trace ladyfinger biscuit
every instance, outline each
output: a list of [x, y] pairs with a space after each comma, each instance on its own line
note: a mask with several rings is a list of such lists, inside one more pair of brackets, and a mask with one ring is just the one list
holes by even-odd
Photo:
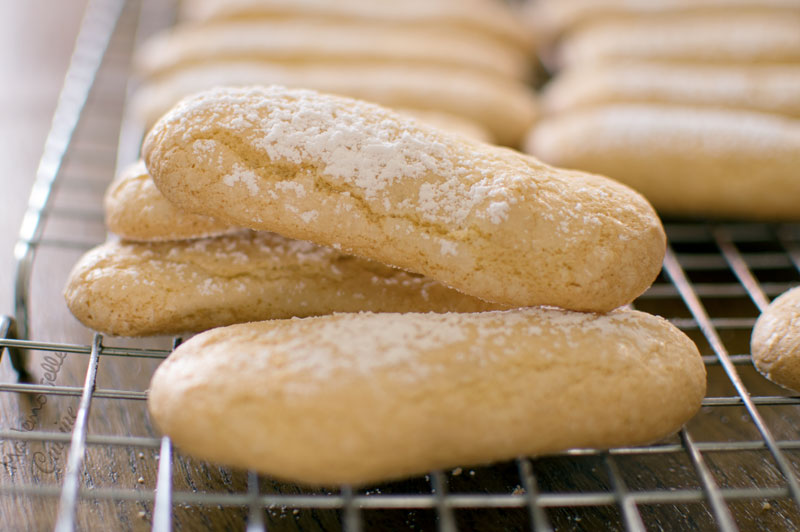
[[650, 18], [632, 21], [623, 20], [595, 22], [571, 33], [561, 43], [558, 59], [562, 67], [581, 64], [592, 64], [602, 61], [625, 59], [676, 62], [693, 62], [727, 64], [788, 64], [800, 62], [800, 13], [767, 12], [749, 15], [721, 13], [713, 15], [692, 15]]
[[104, 205], [106, 226], [111, 232], [124, 239], [135, 241], [157, 241], [191, 239], [219, 235], [242, 230], [206, 216], [185, 213], [168, 202], [155, 186], [144, 165], [142, 160], [123, 170], [111, 184], [105, 194]]
[[240, 60], [262, 61], [291, 65], [311, 63], [337, 65], [352, 63], [361, 64], [366, 68], [374, 64], [398, 63], [405, 64], [425, 64], [481, 71], [489, 75], [525, 79], [530, 71], [530, 57], [518, 49], [472, 33], [446, 28], [425, 29], [409, 26], [332, 23], [295, 19], [278, 21], [236, 21], [200, 26], [191, 25], [172, 28], [148, 40], [136, 54], [136, 67], [144, 78], [158, 77], [186, 66]]
[[753, 330], [751, 341], [751, 349], [754, 365], [765, 377], [782, 386], [800, 392], [800, 286], [783, 294], [771, 303], [758, 319]]
[[630, 310], [618, 310], [602, 316], [542, 308], [509, 311], [472, 314], [352, 314], [245, 324], [209, 331], [182, 344], [156, 371], [150, 385], [148, 404], [153, 423], [182, 450], [195, 457], [310, 485], [370, 484], [457, 466], [472, 466], [528, 455], [541, 455], [578, 447], [604, 448], [646, 444], [671, 434], [695, 414], [705, 393], [705, 369], [695, 345], [684, 334], [661, 318]]
[[629, 302], [645, 290], [659, 272], [665, 248], [663, 228], [648, 202], [628, 188], [603, 177], [553, 168], [518, 153], [441, 132], [371, 103], [274, 86], [239, 89], [217, 89], [190, 97], [159, 121], [144, 141], [143, 152], [146, 164], [159, 190], [180, 208], [231, 223], [337, 248], [430, 277], [473, 296], [511, 306], [553, 305], [568, 309], [605, 312]]
[[766, 112], [800, 118], [800, 65], [731, 65], [725, 66], [638, 62], [623, 61], [579, 66], [562, 71], [546, 88], [542, 100], [543, 112], [550, 114], [567, 111], [577, 108], [616, 103], [649, 103], [715, 107]]
[[501, 144], [517, 146], [536, 118], [537, 104], [533, 92], [523, 85], [483, 74], [461, 70], [407, 65], [376, 65], [368, 68], [356, 65], [333, 67], [321, 65], [300, 67], [251, 62], [195, 66], [146, 84], [134, 95], [133, 111], [149, 128], [183, 97], [219, 86], [282, 85], [300, 88], [308, 88], [375, 102], [389, 107], [444, 112], [475, 122], [489, 130], [494, 140]]
[[332, 22], [358, 22], [366, 26], [377, 24], [403, 24], [420, 28], [440, 29], [457, 28], [471, 32], [479, 36], [483, 34], [524, 49], [530, 49], [531, 38], [514, 12], [500, 2], [481, 0], [404, 0], [400, 2], [391, 1], [357, 0], [187, 0], [182, 2], [181, 17], [184, 21], [205, 22], [228, 20], [282, 20], [295, 17]]
[[118, 336], [142, 336], [176, 334], [202, 331], [215, 327], [251, 321], [313, 316], [342, 312], [376, 311], [381, 312], [472, 312], [503, 308], [457, 292], [429, 279], [366, 260], [353, 257], [306, 242], [293, 241], [274, 234], [245, 231], [236, 234], [191, 241], [152, 243], [108, 242], [86, 253], [73, 269], [64, 292], [70, 312], [91, 329]]
[[[128, 241], [170, 241], [201, 238], [240, 231], [241, 228], [228, 225], [206, 216], [191, 214], [182, 211], [169, 202], [155, 186], [142, 161], [138, 161], [123, 170], [107, 189], [104, 202], [106, 226], [114, 234]], [[483, 128], [459, 117], [433, 111], [399, 110], [404, 114], [415, 117], [423, 122], [446, 131], [463, 135], [476, 140], [487, 140], [491, 137]]]
[[622, 20], [635, 22], [647, 17], [664, 19], [670, 16], [732, 14], [747, 16], [757, 15], [767, 12], [790, 14], [800, 12], [800, 2], [795, 0], [611, 0], [539, 0], [532, 4], [531, 19], [537, 29], [550, 40], [586, 24], [599, 20]]
[[528, 138], [527, 150], [548, 163], [608, 175], [638, 190], [661, 212], [667, 214], [773, 220], [800, 220], [800, 121], [773, 115], [753, 112], [657, 105], [609, 105], [576, 110], [551, 117], [539, 123]]

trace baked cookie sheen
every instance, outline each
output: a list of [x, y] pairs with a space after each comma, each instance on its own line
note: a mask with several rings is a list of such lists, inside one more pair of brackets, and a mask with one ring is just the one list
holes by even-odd
[[517, 79], [525, 79], [530, 69], [529, 57], [517, 48], [504, 46], [492, 39], [446, 26], [426, 29], [412, 26], [380, 25], [340, 22], [334, 23], [300, 19], [275, 21], [237, 21], [207, 25], [186, 25], [175, 27], [149, 39], [136, 54], [137, 71], [145, 77], [159, 76], [187, 65], [242, 59], [300, 65], [308, 61], [338, 65], [362, 62], [367, 68], [375, 63], [425, 64], [472, 69], [492, 75]]
[[583, 64], [595, 64], [601, 61], [628, 59], [684, 63], [745, 64], [794, 64], [800, 61], [800, 10], [763, 11], [752, 13], [722, 10], [716, 13], [680, 14], [626, 20], [622, 19], [599, 20], [585, 25], [566, 35], [560, 45], [558, 59], [562, 67]]
[[800, 120], [770, 114], [739, 110], [676, 106], [659, 104], [609, 104], [577, 109], [554, 115], [540, 122], [532, 131], [526, 143], [527, 151], [551, 164], [608, 175], [638, 190], [662, 213], [674, 215], [723, 217], [764, 220], [800, 220]]
[[525, 455], [540, 455], [578, 447], [606, 448], [650, 443], [674, 432], [699, 409], [705, 390], [705, 367], [694, 343], [664, 319], [631, 310], [618, 310], [602, 316], [535, 307], [512, 311], [469, 314], [354, 314], [245, 324], [209, 331], [184, 343], [156, 370], [150, 385], [148, 403], [153, 423], [183, 451], [196, 457], [309, 485], [369, 484], [459, 466], [473, 466]]
[[603, 177], [552, 168], [531, 157], [438, 131], [381, 107], [355, 100], [274, 86], [264, 88], [216, 89], [186, 99], [156, 124], [145, 140], [142, 154], [159, 190], [180, 208], [230, 223], [329, 246], [428, 276], [468, 294], [510, 306], [550, 305], [582, 311], [607, 311], [626, 304], [642, 293], [659, 273], [666, 240], [658, 216], [641, 196], [624, 186]]
[[525, 49], [531, 48], [532, 38], [513, 10], [494, 0], [415, 0], [391, 1], [355, 0], [183, 0], [180, 6], [181, 18], [188, 21], [209, 23], [227, 20], [280, 20], [301, 17], [308, 20], [359, 22], [367, 26], [390, 23], [437, 29], [452, 27], [470, 31], [478, 35], [492, 36], [499, 41]]
[[197, 332], [216, 327], [251, 321], [323, 315], [338, 312], [473, 312], [503, 308], [460, 293], [430, 279], [305, 242], [290, 240], [274, 234], [245, 231], [236, 234], [198, 240], [156, 243], [108, 242], [88, 252], [72, 269], [65, 291], [67, 304], [74, 316], [91, 329], [118, 336], [147, 336]]
[[621, 61], [580, 66], [562, 71], [545, 89], [542, 101], [543, 112], [551, 114], [600, 105], [622, 103], [645, 103], [737, 109], [771, 113], [800, 119], [800, 65], [703, 65], [631, 61]]
[[124, 239], [132, 241], [162, 241], [200, 238], [228, 233], [242, 230], [206, 216], [185, 213], [168, 202], [155, 186], [142, 161], [125, 168], [107, 189], [104, 199], [105, 222], [109, 231]]
[[153, 126], [157, 120], [186, 96], [220, 86], [284, 85], [289, 87], [306, 88], [369, 101], [396, 109], [442, 112], [467, 119], [488, 129], [496, 143], [517, 147], [525, 133], [534, 122], [538, 112], [538, 105], [532, 90], [522, 84], [477, 72], [460, 69], [419, 65], [375, 64], [371, 65], [353, 64], [333, 66], [311, 62], [301, 65], [284, 65], [242, 60], [191, 65], [187, 65], [176, 71], [145, 83], [135, 94], [132, 105], [134, 115], [148, 127]]

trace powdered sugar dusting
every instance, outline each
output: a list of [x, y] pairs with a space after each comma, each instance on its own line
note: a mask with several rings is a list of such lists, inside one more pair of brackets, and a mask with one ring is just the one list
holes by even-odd
[[212, 139], [197, 139], [192, 144], [192, 151], [195, 158], [201, 163], [209, 165], [217, 165], [223, 161], [219, 155], [214, 160], [214, 154], [218, 146], [216, 141]]
[[[447, 347], [467, 340], [468, 336], [465, 330], [452, 315], [429, 315], [435, 320], [427, 320], [428, 315], [387, 315], [397, 319], [385, 320], [369, 319], [379, 315], [362, 314], [358, 315], [339, 315], [332, 320], [317, 320], [305, 334], [284, 337], [280, 328], [259, 332], [259, 338], [267, 344], [273, 344], [269, 350], [263, 350], [264, 363], [277, 360], [288, 370], [318, 380], [334, 378], [339, 371], [354, 371], [358, 374], [368, 374], [388, 367], [399, 366], [416, 370], [399, 372], [396, 378], [412, 380], [417, 379], [428, 372], [427, 366], [414, 363], [424, 352]], [[343, 350], [340, 343], [332, 340], [336, 338], [357, 338], [358, 342], [348, 342]], [[313, 382], [297, 382], [297, 392], [308, 388]], [[283, 337], [276, 343], [277, 337]]]
[[[476, 163], [481, 160], [490, 164], [494, 161], [484, 148], [479, 148], [375, 105], [308, 91], [273, 86], [264, 88], [215, 89], [186, 100], [168, 115], [173, 124], [183, 129], [183, 137], [187, 140], [213, 129], [224, 128], [231, 131], [272, 162], [314, 167], [323, 179], [370, 202], [373, 208], [391, 212], [413, 212], [428, 222], [463, 223], [470, 215], [497, 225], [507, 218], [510, 195], [505, 186], [511, 176], [520, 173], [520, 168], [503, 173]], [[270, 182], [267, 178], [257, 181], [255, 174], [242, 167], [234, 167], [235, 171], [222, 179], [226, 185], [244, 183], [252, 195], [259, 192], [259, 183], [268, 189], [266, 195], [276, 189], [284, 191], [293, 186], [286, 181]], [[408, 183], [420, 191], [418, 199], [407, 196]], [[294, 189], [299, 198], [307, 192], [300, 187]], [[195, 113], [203, 116], [203, 120], [194, 120]]]
[[231, 187], [235, 186], [238, 183], [243, 183], [247, 188], [251, 195], [255, 195], [259, 193], [258, 177], [253, 171], [248, 169], [237, 162], [233, 167], [233, 173], [223, 176], [222, 182]]
[[[432, 372], [452, 370], [450, 365], [439, 367], [433, 352], [452, 351], [448, 356], [462, 363], [488, 368], [506, 357], [535, 357], [546, 364], [562, 359], [557, 350], [566, 349], [584, 353], [586, 341], [592, 342], [593, 334], [608, 339], [613, 348], [585, 354], [593, 358], [612, 355], [622, 361], [628, 358], [642, 362], [644, 354], [648, 364], [661, 364], [660, 357], [666, 354], [663, 339], [654, 334], [657, 318], [628, 310], [620, 310], [604, 315], [584, 314], [548, 308], [530, 308], [467, 315], [453, 314], [341, 314], [327, 317], [240, 326], [235, 335], [225, 337], [243, 344], [235, 348], [253, 352], [253, 357], [247, 357], [249, 370], [268, 372], [277, 367], [282, 375], [297, 375], [282, 381], [294, 392], [303, 393], [326, 381], [346, 376], [370, 376], [377, 372], [390, 373], [394, 379], [411, 382], [424, 378]], [[219, 348], [231, 349], [229, 344], [220, 343]]]
[[285, 191], [290, 190], [294, 192], [298, 198], [304, 198], [307, 194], [305, 189], [302, 184], [291, 181], [281, 181], [274, 184], [274, 188], [281, 191]]
[[197, 286], [198, 292], [203, 295], [216, 295], [221, 294], [223, 290], [219, 283], [210, 278], [205, 278], [201, 284]]
[[490, 204], [488, 209], [488, 213], [490, 221], [495, 224], [499, 224], [503, 221], [508, 219], [509, 204], [504, 201], [495, 201]]
[[209, 154], [213, 152], [217, 145], [216, 141], [209, 139], [198, 139], [192, 143], [193, 151], [196, 155]]
[[309, 223], [317, 219], [319, 215], [317, 211], [308, 211], [300, 215], [300, 217], [305, 223]]
[[[388, 116], [376, 124], [360, 105], [348, 112], [334, 99], [320, 97], [314, 93], [294, 91], [293, 100], [275, 99], [269, 114], [261, 124], [263, 135], [255, 144], [265, 151], [271, 160], [287, 160], [299, 165], [310, 160], [320, 165], [322, 172], [328, 176], [345, 180], [358, 188], [366, 199], [373, 200], [391, 184], [403, 179], [419, 178], [429, 173], [439, 174], [447, 170], [446, 147], [420, 130], [405, 128], [398, 121], [398, 117]], [[383, 196], [384, 208], [390, 207], [387, 198]]]
[[442, 255], [451, 255], [456, 256], [458, 251], [457, 245], [454, 242], [442, 239], [440, 239], [440, 247]]

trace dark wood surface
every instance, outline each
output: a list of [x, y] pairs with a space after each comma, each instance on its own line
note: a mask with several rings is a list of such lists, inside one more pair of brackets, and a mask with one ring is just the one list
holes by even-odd
[[[2, 142], [3, 218], [2, 296], [9, 301], [12, 288], [11, 249], [71, 47], [83, 2], [62, 0], [50, 3], [6, 2], [0, 22], [13, 34], [14, 47], [3, 47], [3, 72], [15, 79], [13, 89], [3, 84]], [[104, 75], [90, 102], [92, 111], [80, 126], [53, 203], [57, 207], [82, 211], [82, 216], [54, 216], [47, 225], [46, 238], [93, 243], [106, 238], [99, 211], [103, 189], [113, 174], [119, 113], [116, 94], [124, 90], [124, 79], [114, 72]], [[89, 445], [81, 484], [87, 489], [106, 488], [142, 491], [143, 501], [86, 499], [78, 505], [77, 522], [80, 530], [148, 530], [151, 525], [158, 459], [158, 448]], [[36, 258], [32, 287], [32, 335], [36, 340], [89, 344], [93, 335], [69, 316], [60, 294], [70, 267], [84, 250], [79, 247], [42, 246]], [[63, 479], [68, 448], [66, 444], [4, 441], [0, 443], [0, 486], [59, 486]], [[616, 456], [612, 459], [629, 491], [665, 491], [701, 488], [699, 477], [686, 452]], [[614, 492], [606, 455], [543, 457], [532, 462], [542, 494]], [[0, 429], [71, 431], [78, 405], [78, 397], [0, 392]], [[704, 458], [718, 485], [731, 488], [781, 488], [786, 483], [768, 452], [763, 450], [704, 453]], [[94, 435], [155, 436], [143, 400], [95, 399], [92, 404], [88, 433]], [[247, 474], [186, 458], [176, 451], [172, 477], [176, 492], [247, 493]], [[706, 407], [687, 427], [697, 442], [760, 441], [760, 436], [742, 406]], [[729, 504], [741, 530], [791, 530], [800, 526], [800, 510], [786, 497], [759, 497]], [[514, 461], [493, 467], [468, 467], [445, 474], [449, 493], [520, 494], [522, 482]], [[0, 495], [0, 530], [47, 530], [53, 528], [58, 498], [26, 495]], [[710, 504], [701, 503], [640, 505], [639, 509], [648, 530], [716, 530]], [[173, 507], [174, 530], [243, 530], [246, 524], [247, 508], [177, 504]], [[33, 352], [28, 364], [36, 383], [82, 387], [88, 355]], [[101, 356], [96, 388], [145, 391], [157, 360]], [[623, 530], [624, 523], [619, 506], [549, 508], [548, 515], [557, 530]], [[268, 530], [336, 531], [342, 528], [337, 510], [298, 510], [278, 506], [264, 510]], [[456, 510], [455, 515], [460, 530], [530, 530], [527, 509]], [[437, 523], [434, 510], [372, 510], [361, 512], [365, 530], [435, 530]], [[800, 417], [797, 406], [764, 406], [759, 409], [778, 440], [797, 440]], [[745, 295], [729, 298], [703, 298], [713, 317], [754, 318], [758, 311]], [[636, 307], [671, 318], [687, 318], [690, 314], [677, 295], [641, 298]], [[422, 478], [359, 490], [369, 495], [431, 493], [430, 481]], [[789, 395], [760, 377], [748, 364], [737, 367], [753, 396]], [[709, 366], [709, 397], [734, 396], [735, 392], [719, 366]], [[731, 354], [748, 353], [749, 327], [725, 330], [722, 338]], [[735, 282], [725, 267], [689, 273], [694, 282], [721, 284]], [[798, 282], [800, 277], [792, 266], [758, 272], [762, 282]], [[260, 493], [320, 493], [260, 478]], [[168, 348], [172, 339], [137, 341], [107, 338], [104, 345]], [[679, 252], [717, 254], [713, 244], [677, 246]], [[0, 363], [0, 383], [16, 381], [5, 355]], [[697, 330], [689, 330], [705, 355], [712, 352]], [[112, 45], [111, 54], [121, 54], [130, 43], [122, 38]], [[800, 450], [786, 452], [796, 472], [800, 469]], [[669, 286], [668, 279], [661, 277], [655, 291]], [[774, 246], [755, 243], [753, 250]], [[9, 63], [15, 49], [21, 55]], [[681, 443], [675, 436], [665, 443]], [[10, 300], [2, 310], [11, 311]]]

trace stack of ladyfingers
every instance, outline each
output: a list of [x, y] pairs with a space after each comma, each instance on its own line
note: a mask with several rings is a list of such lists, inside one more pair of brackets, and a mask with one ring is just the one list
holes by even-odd
[[[574, 448], [645, 444], [675, 431], [697, 411], [705, 391], [705, 370], [695, 344], [663, 319], [623, 308], [646, 289], [658, 274], [665, 249], [664, 229], [650, 204], [636, 192], [605, 177], [551, 167], [532, 157], [476, 139], [516, 145], [533, 120], [534, 104], [526, 85], [526, 39], [504, 6], [491, 0], [413, 0], [406, 2], [363, 0], [192, 0], [183, 3], [183, 25], [152, 40], [139, 54], [138, 69], [146, 81], [135, 102], [143, 121], [155, 124], [144, 141], [142, 162], [125, 170], [108, 190], [105, 205], [108, 228], [121, 238], [89, 252], [74, 268], [65, 293], [72, 313], [91, 328], [112, 334], [135, 336], [203, 331], [176, 350], [153, 375], [148, 403], [153, 422], [191, 455], [311, 485], [366, 484], [459, 465], [477, 464]], [[341, 94], [377, 101], [395, 110]]]
[[[415, 0], [408, 2], [361, 0], [192, 0], [181, 3], [181, 22], [175, 27], [148, 40], [136, 53], [135, 67], [142, 82], [132, 104], [137, 119], [150, 127], [183, 96], [218, 85], [265, 85], [280, 83], [351, 95], [388, 104], [421, 121], [475, 139], [517, 144], [535, 116], [535, 99], [525, 82], [529, 79], [530, 38], [507, 6], [491, 0]], [[67, 294], [73, 313], [92, 328], [116, 335], [134, 336], [191, 332], [239, 322], [355, 311], [479, 311], [506, 307], [464, 295], [428, 278], [310, 244], [288, 240], [276, 234], [256, 233], [208, 216], [183, 213], [165, 200], [153, 183], [142, 161], [122, 171], [106, 193], [105, 209], [107, 229], [118, 238], [91, 252], [77, 266]], [[115, 294], [98, 300], [97, 294]]]
[[531, 74], [532, 42], [523, 25], [506, 4], [493, 0], [273, 0], [192, 0], [182, 3], [181, 23], [146, 42], [136, 55], [136, 67], [143, 84], [134, 101], [135, 114], [148, 127], [186, 95], [217, 86], [279, 85], [312, 89], [372, 101], [409, 113], [434, 124], [472, 135], [486, 141], [517, 146], [537, 114], [536, 100], [527, 84]]
[[800, 2], [783, 0], [540, 0], [533, 12], [549, 64], [559, 71], [542, 96], [544, 119], [530, 132], [525, 149], [552, 164], [602, 173], [630, 185], [645, 195], [661, 213], [670, 215], [746, 219], [800, 220]]
[[71, 310], [91, 327], [131, 334], [195, 330], [242, 321], [266, 320], [213, 329], [188, 340], [160, 366], [151, 383], [149, 406], [153, 422], [191, 455], [311, 485], [366, 484], [459, 465], [479, 464], [577, 447], [606, 447], [647, 443], [675, 431], [697, 411], [705, 391], [705, 370], [695, 344], [665, 320], [622, 307], [644, 291], [658, 274], [665, 247], [663, 227], [647, 201], [626, 186], [599, 176], [550, 167], [529, 156], [433, 128], [378, 105], [309, 90], [274, 87], [217, 88], [186, 99], [156, 123], [142, 147], [146, 168], [134, 168], [109, 190], [107, 209], [117, 211], [118, 233], [128, 226], [133, 239], [225, 233], [221, 236], [178, 242], [108, 244], [88, 254], [75, 268], [66, 293]]

